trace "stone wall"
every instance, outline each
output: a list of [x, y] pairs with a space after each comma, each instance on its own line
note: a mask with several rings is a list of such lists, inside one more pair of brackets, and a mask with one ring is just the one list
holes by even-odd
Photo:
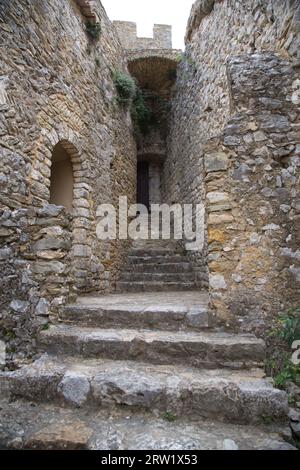
[[70, 254], [71, 242], [71, 216], [65, 213], [64, 208], [51, 205], [46, 205], [41, 208], [8, 208], [1, 210], [0, 225], [0, 264], [1, 274], [0, 305], [1, 310], [0, 323], [1, 338], [7, 342], [6, 358], [8, 366], [12, 362], [16, 354], [19, 360], [30, 356], [34, 350], [35, 344], [34, 334], [41, 328], [46, 328], [52, 316], [57, 317], [60, 308], [66, 300], [72, 301], [76, 296], [72, 280], [72, 260]]
[[281, 309], [298, 305], [300, 281], [299, 233], [300, 225], [299, 197], [300, 181], [300, 86], [299, 73], [292, 67], [290, 62], [270, 53], [258, 53], [233, 57], [228, 60], [228, 74], [231, 90], [233, 115], [226, 126], [222, 135], [208, 140], [203, 149], [205, 172], [206, 206], [208, 213], [208, 263], [212, 304], [220, 318], [245, 330], [261, 330], [270, 318]]
[[204, 256], [193, 254], [194, 261], [200, 268], [205, 262], [209, 269], [212, 306], [222, 320], [231, 325], [236, 324], [247, 330], [264, 328], [269, 313], [275, 314], [280, 308], [298, 302], [297, 292], [299, 285], [297, 239], [297, 185], [299, 181], [298, 155], [299, 149], [299, 60], [299, 2], [286, 1], [226, 0], [222, 1], [203, 0], [195, 2], [189, 22], [186, 39], [188, 45], [178, 67], [176, 95], [173, 101], [171, 129], [168, 146], [168, 154], [164, 169], [163, 197], [173, 202], [204, 202], [206, 209], [206, 247]]
[[131, 50], [152, 49], [172, 49], [172, 27], [168, 25], [155, 24], [153, 28], [153, 37], [149, 38], [137, 37], [137, 24], [133, 22], [119, 21], [114, 21], [113, 23], [116, 29], [122, 43], [125, 49]]
[[[8, 291], [5, 283], [1, 307], [2, 323], [2, 335], [9, 339], [18, 333], [23, 324], [28, 324], [28, 338], [32, 334], [31, 319], [41, 298], [50, 303], [49, 313], [55, 314], [55, 304], [65, 302], [73, 292], [104, 291], [113, 289], [121, 265], [126, 256], [127, 244], [123, 242], [100, 242], [96, 236], [96, 209], [99, 203], [116, 202], [119, 195], [127, 195], [130, 201], [135, 201], [136, 173], [136, 148], [129, 114], [116, 104], [116, 93], [112, 76], [116, 69], [127, 70], [123, 51], [115, 31], [99, 0], [92, 2], [70, 0], [63, 2], [58, 0], [26, 2], [3, 0], [0, 5], [1, 68], [0, 77], [0, 141], [1, 233], [2, 275], [4, 279], [14, 279], [14, 287]], [[51, 164], [52, 151], [58, 142], [62, 144], [72, 163], [74, 175], [74, 197], [72, 214], [68, 215], [49, 205]], [[86, 24], [92, 20], [100, 23], [101, 31], [98, 39], [94, 39], [86, 32]], [[52, 277], [55, 281], [52, 288], [47, 291], [47, 283]], [[40, 226], [38, 221], [40, 217], [48, 219]], [[12, 347], [18, 349], [21, 343], [15, 342]], [[31, 303], [25, 307], [22, 301]], [[10, 314], [14, 325], [10, 325]]]

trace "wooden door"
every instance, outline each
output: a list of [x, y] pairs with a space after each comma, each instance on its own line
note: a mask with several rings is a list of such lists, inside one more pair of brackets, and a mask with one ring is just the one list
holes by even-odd
[[149, 209], [149, 162], [145, 162], [141, 161], [143, 162], [138, 162], [137, 167], [137, 203], [139, 204], [143, 204]]

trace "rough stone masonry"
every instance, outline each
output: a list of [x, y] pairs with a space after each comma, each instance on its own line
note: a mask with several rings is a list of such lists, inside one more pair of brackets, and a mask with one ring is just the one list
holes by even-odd
[[[270, 318], [283, 308], [299, 302], [300, 267], [299, 260], [300, 77], [299, 46], [300, 11], [298, 2], [273, 0], [266, 1], [197, 0], [193, 6], [187, 29], [185, 54], [172, 50], [170, 26], [155, 24], [153, 39], [136, 37], [136, 24], [126, 22], [110, 22], [100, 2], [40, 0], [33, 3], [3, 0], [0, 6], [1, 63], [0, 86], [1, 215], [0, 219], [1, 255], [1, 338], [7, 342], [8, 361], [16, 355], [29, 356], [35, 347], [35, 333], [56, 318], [64, 304], [75, 299], [78, 293], [97, 292], [113, 292], [126, 262], [131, 244], [124, 241], [100, 242], [96, 236], [96, 208], [99, 203], [116, 202], [119, 195], [127, 195], [131, 203], [136, 199], [136, 160], [151, 160], [152, 200], [156, 202], [204, 202], [206, 210], [205, 222], [206, 246], [203, 252], [189, 255], [198, 288], [209, 288], [211, 310], [218, 322], [242, 330], [264, 332]], [[117, 105], [113, 75], [116, 70], [133, 73], [161, 121], [147, 136], [135, 137], [129, 111]], [[51, 178], [53, 151], [58, 143], [72, 162], [74, 184], [72, 213], [50, 203]], [[100, 26], [99, 41], [92, 40], [87, 31], [87, 23]]]
[[[293, 0], [196, 0], [187, 27], [185, 52], [173, 50], [170, 26], [154, 25], [153, 38], [138, 38], [134, 22], [110, 22], [99, 0], [0, 1], [1, 62], [0, 67], [0, 363], [0, 448], [11, 449], [278, 449], [294, 449], [290, 429], [286, 427], [289, 408], [286, 392], [275, 388], [264, 372], [266, 345], [263, 339], [271, 319], [282, 309], [298, 305], [300, 277], [300, 200], [299, 196], [300, 140], [300, 3]], [[102, 203], [117, 204], [119, 196], [128, 196], [129, 204], [139, 199], [141, 167], [150, 202], [204, 203], [205, 249], [201, 252], [188, 253], [179, 240], [115, 240], [101, 241], [96, 237], [97, 206]], [[129, 84], [128, 73], [136, 80], [140, 98], [152, 117], [146, 133], [137, 128], [130, 106], [120, 105], [116, 76]], [[294, 409], [291, 428], [296, 432], [299, 421]]]
[[197, 0], [193, 6], [186, 34], [186, 51], [179, 65], [175, 95], [173, 99], [167, 157], [164, 167], [164, 197], [170, 201], [204, 202], [206, 209], [206, 225], [207, 243], [205, 253], [196, 256], [198, 265], [204, 262], [208, 269], [211, 306], [218, 320], [244, 330], [263, 333], [270, 318], [280, 310], [299, 303], [299, 236], [300, 96], [300, 61], [300, 9], [299, 2], [273, 0], [262, 2], [254, 0], [238, 1]]

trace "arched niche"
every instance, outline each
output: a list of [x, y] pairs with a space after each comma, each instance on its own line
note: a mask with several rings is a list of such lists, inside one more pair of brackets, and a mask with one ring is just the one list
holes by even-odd
[[57, 205], [64, 206], [68, 212], [72, 212], [73, 208], [73, 202], [74, 180], [73, 167], [70, 156], [67, 150], [66, 150], [61, 142], [60, 142], [55, 145], [52, 154], [52, 160], [50, 182], [50, 203]]

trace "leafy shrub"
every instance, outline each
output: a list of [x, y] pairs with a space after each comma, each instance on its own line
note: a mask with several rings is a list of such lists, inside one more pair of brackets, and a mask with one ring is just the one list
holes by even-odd
[[135, 126], [144, 134], [148, 132], [150, 127], [153, 122], [153, 114], [146, 102], [143, 94], [141, 90], [137, 86], [135, 97], [132, 104], [131, 110], [131, 114], [132, 120]]
[[271, 356], [266, 364], [267, 370], [273, 377], [276, 385], [280, 388], [283, 388], [290, 381], [300, 385], [300, 366], [292, 363], [291, 358], [292, 352], [291, 347], [293, 342], [300, 339], [300, 307], [296, 307], [278, 315], [268, 336], [269, 348], [271, 351]]
[[296, 307], [287, 311], [286, 313], [279, 314], [276, 324], [273, 330], [276, 334], [277, 332], [278, 337], [285, 341], [290, 347], [294, 341], [300, 338], [300, 307]]
[[101, 31], [101, 27], [100, 23], [91, 23], [90, 21], [86, 23], [86, 31], [89, 37], [94, 41], [98, 41], [100, 37]]
[[274, 379], [275, 383], [278, 388], [283, 388], [286, 384], [288, 382], [293, 382], [297, 384], [298, 385], [300, 385], [300, 370], [299, 366], [294, 364], [289, 361], [288, 361], [285, 366], [279, 373], [275, 375]]
[[113, 77], [115, 86], [118, 93], [118, 97], [117, 99], [119, 104], [123, 106], [129, 105], [136, 96], [137, 86], [135, 80], [131, 76], [120, 71], [116, 71]]
[[153, 114], [146, 102], [142, 91], [137, 84], [134, 78], [124, 72], [116, 71], [113, 76], [115, 86], [118, 94], [117, 101], [122, 107], [130, 106], [131, 116], [135, 128], [144, 134], [148, 132], [150, 126], [153, 122]]

